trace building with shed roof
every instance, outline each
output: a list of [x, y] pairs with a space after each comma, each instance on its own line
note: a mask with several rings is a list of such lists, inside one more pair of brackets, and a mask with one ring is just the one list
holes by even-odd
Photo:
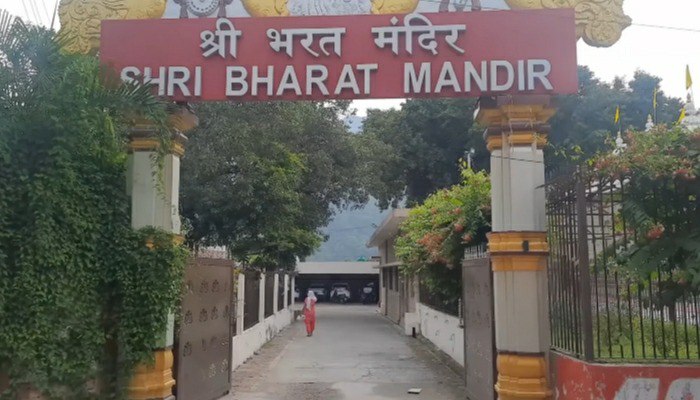
[[[299, 262], [297, 266], [295, 284], [297, 300], [302, 300], [310, 288], [318, 289], [317, 296], [322, 293], [319, 300], [323, 302], [331, 300], [331, 293], [334, 286], [346, 285], [350, 292], [350, 302], [376, 303], [378, 299], [379, 276], [378, 261], [358, 261], [356, 262]], [[368, 289], [372, 287], [373, 294], [363, 296]]]
[[394, 322], [403, 326], [407, 331], [411, 331], [417, 322], [418, 283], [416, 277], [406, 277], [399, 273], [400, 262], [397, 258], [395, 250], [396, 239], [399, 235], [401, 223], [408, 217], [409, 209], [396, 209], [387, 217], [375, 231], [368, 242], [367, 247], [378, 247], [380, 256], [379, 268], [380, 272], [380, 312]]

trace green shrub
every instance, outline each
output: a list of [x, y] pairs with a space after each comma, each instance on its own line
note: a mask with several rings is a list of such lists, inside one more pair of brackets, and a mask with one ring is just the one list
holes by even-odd
[[488, 175], [482, 172], [476, 173], [465, 168], [462, 173], [464, 183], [440, 191], [427, 198], [423, 204], [412, 209], [408, 217], [401, 226], [401, 233], [397, 240], [396, 247], [397, 256], [402, 262], [402, 272], [408, 275], [420, 275], [423, 283], [430, 292], [437, 295], [449, 302], [454, 301], [461, 296], [461, 266], [465, 249], [471, 245], [485, 242], [485, 236], [490, 227], [490, 183]]

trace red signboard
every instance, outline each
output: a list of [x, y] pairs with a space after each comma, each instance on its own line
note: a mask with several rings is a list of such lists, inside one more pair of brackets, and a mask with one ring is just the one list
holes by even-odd
[[555, 379], [554, 386], [554, 400], [577, 400], [581, 399], [602, 400], [624, 400], [628, 399], [643, 400], [700, 400], [700, 366], [692, 363], [671, 365], [655, 364], [642, 365], [638, 364], [602, 364], [588, 363], [553, 351], [552, 356], [553, 370]]
[[180, 19], [103, 21], [100, 53], [103, 63], [112, 66], [124, 80], [145, 80], [155, 85], [160, 95], [179, 100], [195, 101], [214, 100], [301, 100], [438, 97], [473, 97], [485, 94], [564, 94], [577, 92], [575, 19], [573, 9], [550, 10], [392, 15], [218, 19]]

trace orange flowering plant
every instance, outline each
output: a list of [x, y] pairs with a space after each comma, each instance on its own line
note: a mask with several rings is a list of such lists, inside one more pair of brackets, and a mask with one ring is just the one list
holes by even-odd
[[490, 229], [490, 183], [488, 175], [483, 172], [475, 172], [463, 167], [462, 176], [463, 182], [450, 188], [438, 191], [426, 199], [423, 204], [412, 209], [401, 227], [401, 233], [397, 240], [396, 247], [397, 256], [403, 262], [402, 271], [408, 275], [417, 274], [422, 276], [422, 281], [432, 293], [439, 293], [445, 298], [459, 297], [459, 281], [460, 267], [466, 247], [487, 241], [485, 235]]
[[624, 218], [630, 239], [618, 263], [626, 265], [628, 269], [645, 276], [663, 271], [672, 272], [674, 284], [697, 291], [700, 287], [700, 178], [700, 130], [693, 131], [680, 126], [669, 127], [660, 125], [647, 132], [628, 132], [626, 139], [628, 147], [622, 151], [613, 152], [596, 157], [590, 162], [598, 179], [617, 179], [625, 182], [625, 192], [619, 216]]

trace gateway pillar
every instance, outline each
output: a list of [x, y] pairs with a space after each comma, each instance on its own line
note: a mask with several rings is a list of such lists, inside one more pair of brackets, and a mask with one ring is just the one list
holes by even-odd
[[498, 398], [502, 400], [529, 399], [551, 399], [546, 356], [549, 346], [548, 294], [546, 267], [548, 248], [546, 233], [543, 148], [546, 143], [547, 122], [556, 111], [549, 106], [549, 96], [482, 98], [477, 115], [478, 122], [487, 127], [486, 136], [487, 146], [491, 154], [492, 210], [492, 233], [488, 236], [494, 279], [494, 298], [498, 377], [496, 387]]
[[[155, 135], [155, 127], [147, 121], [138, 122], [132, 129], [129, 147], [130, 152], [127, 188], [131, 201], [132, 228], [137, 229], [148, 227], [156, 227], [172, 233], [181, 240], [181, 231], [179, 207], [180, 160], [183, 155], [186, 138], [183, 134], [197, 126], [197, 118], [187, 110], [183, 109], [172, 117], [176, 132], [170, 151], [164, 158], [162, 166], [157, 164], [156, 159], [161, 143]], [[172, 389], [175, 384], [172, 371], [174, 361], [172, 349], [174, 338], [174, 315], [168, 315], [168, 325], [154, 345], [154, 355], [155, 363], [138, 365], [128, 388], [129, 398], [134, 400], [173, 399]]]

